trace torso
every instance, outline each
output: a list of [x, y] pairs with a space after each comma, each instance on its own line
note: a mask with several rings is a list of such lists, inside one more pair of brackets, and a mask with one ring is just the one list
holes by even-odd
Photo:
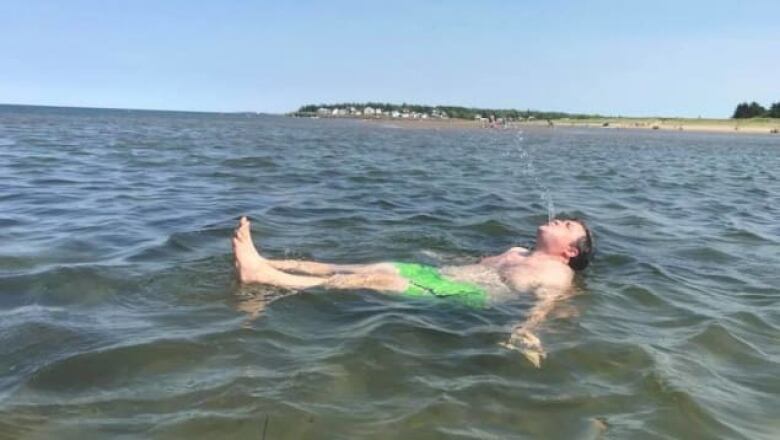
[[498, 257], [485, 258], [480, 263], [463, 266], [444, 266], [441, 270], [442, 275], [455, 280], [474, 283], [484, 288], [493, 300], [507, 299], [515, 296], [520, 293], [531, 293], [537, 295], [542, 295], [547, 291], [558, 291], [568, 289], [571, 285], [574, 273], [566, 266], [559, 263], [529, 258], [530, 254], [528, 250], [520, 248], [514, 248], [508, 252]]
[[463, 266], [445, 266], [440, 269], [440, 273], [449, 279], [476, 284], [484, 289], [492, 301], [501, 298], [510, 298], [517, 295], [507, 284], [499, 271], [492, 267], [480, 264], [472, 264]]

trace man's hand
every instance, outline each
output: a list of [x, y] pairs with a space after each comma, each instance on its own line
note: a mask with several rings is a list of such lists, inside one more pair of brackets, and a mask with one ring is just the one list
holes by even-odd
[[538, 337], [531, 332], [521, 328], [515, 328], [508, 340], [500, 345], [508, 349], [520, 351], [535, 367], [540, 368], [542, 362], [546, 356], [545, 352]]

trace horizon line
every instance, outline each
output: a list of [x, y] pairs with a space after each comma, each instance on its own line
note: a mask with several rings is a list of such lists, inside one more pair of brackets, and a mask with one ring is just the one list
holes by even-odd
[[[75, 105], [38, 104], [20, 103], [10, 103], [0, 102], [0, 106], [33, 107], [68, 109], [98, 110], [119, 111], [160, 112], [183, 113], [218, 114], [252, 114], [282, 116], [297, 112], [297, 110], [293, 110], [278, 113], [274, 112], [250, 110], [221, 111], [213, 110], [196, 110], [174, 109], [115, 107], [98, 107]], [[562, 113], [572, 115], [585, 115], [591, 118], [608, 119], [612, 118], [631, 119], [718, 119], [729, 120], [733, 117], [700, 117], [645, 115], [641, 116], [605, 115], [586, 113], [572, 113], [564, 111], [554, 110], [532, 110], [530, 111], [541, 113]], [[490, 108], [470, 107], [462, 105], [441, 105], [415, 104], [406, 102], [405, 105], [420, 106], [426, 106], [435, 108], [440, 107], [459, 107], [469, 109], [504, 111], [523, 111], [510, 108], [503, 109], [499, 108]], [[372, 101], [367, 101], [363, 103], [358, 102], [350, 103], [345, 102], [329, 104], [325, 103], [313, 104], [303, 104], [306, 105], [326, 105], [361, 104], [374, 103], [395, 105], [399, 106], [404, 105], [386, 102]]]
[[21, 103], [8, 103], [0, 102], [0, 106], [27, 107], [41, 107], [46, 108], [69, 109], [98, 110], [123, 111], [156, 112], [187, 113], [220, 114], [245, 114], [249, 113], [254, 114], [279, 115], [284, 115], [284, 113], [277, 113], [248, 110], [240, 111], [226, 111], [204, 110], [165, 109], [155, 108], [105, 107], [98, 107], [74, 105], [35, 104]]

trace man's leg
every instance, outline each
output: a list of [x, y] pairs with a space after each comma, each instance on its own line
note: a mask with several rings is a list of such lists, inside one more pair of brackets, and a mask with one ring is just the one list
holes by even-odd
[[281, 271], [320, 276], [328, 276], [336, 274], [377, 273], [399, 274], [397, 270], [392, 263], [356, 264], [332, 264], [312, 261], [300, 260], [275, 260], [267, 259], [268, 264]]
[[280, 271], [258, 253], [253, 243], [251, 236], [250, 223], [246, 217], [242, 217], [233, 237], [232, 242], [235, 259], [235, 266], [238, 279], [243, 283], [259, 283], [294, 289], [304, 289], [319, 286], [338, 289], [367, 289], [390, 292], [403, 292], [407, 286], [407, 281], [398, 275], [393, 273], [371, 271], [363, 273], [356, 273], [335, 274], [328, 276], [309, 276], [295, 275]]

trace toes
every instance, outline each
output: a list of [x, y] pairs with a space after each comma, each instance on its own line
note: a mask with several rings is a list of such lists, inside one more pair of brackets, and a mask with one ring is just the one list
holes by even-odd
[[241, 216], [239, 219], [238, 223], [235, 228], [234, 230], [236, 233], [243, 227], [248, 223], [248, 218], [245, 216]]
[[243, 216], [240, 221], [238, 228], [241, 232], [245, 234], [248, 233], [251, 227], [251, 223], [250, 222], [246, 216]]
[[239, 221], [239, 223], [234, 229], [234, 237], [241, 238], [242, 235], [247, 235], [250, 227], [250, 223], [246, 216], [242, 216]]

